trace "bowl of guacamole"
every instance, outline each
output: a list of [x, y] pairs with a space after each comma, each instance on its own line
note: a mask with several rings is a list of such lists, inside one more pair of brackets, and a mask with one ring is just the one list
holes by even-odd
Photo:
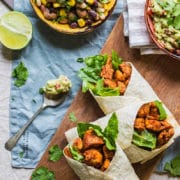
[[180, 60], [180, 0], [148, 0], [146, 1], [145, 10], [145, 20], [147, 28], [152, 39], [157, 46], [167, 54], [176, 59]]

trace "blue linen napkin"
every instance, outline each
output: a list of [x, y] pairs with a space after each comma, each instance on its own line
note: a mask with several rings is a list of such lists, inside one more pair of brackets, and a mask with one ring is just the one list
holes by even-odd
[[39, 94], [39, 88], [45, 85], [47, 80], [56, 78], [61, 74], [67, 75], [71, 80], [73, 85], [70, 93], [67, 99], [61, 106], [44, 110], [35, 120], [20, 139], [17, 144], [13, 149], [11, 154], [12, 158], [12, 167], [34, 168], [40, 159], [50, 140], [61, 122], [66, 111], [80, 87], [81, 85], [81, 81], [77, 76], [77, 72], [83, 65], [77, 62], [76, 63], [77, 58], [93, 55], [99, 53], [105, 41], [112, 29], [114, 24], [123, 8], [122, 1], [118, 1], [113, 13], [103, 25], [102, 25], [93, 32], [82, 36], [73, 36], [61, 34], [51, 29], [36, 17], [28, 0], [14, 0], [14, 9], [27, 15], [32, 23], [33, 27], [33, 37], [29, 45], [24, 49], [16, 54], [17, 55], [12, 63], [13, 70], [22, 60], [29, 71], [29, 77], [25, 85], [19, 88], [14, 85], [14, 79], [12, 79], [11, 84], [10, 115], [10, 134], [11, 136], [17, 132], [21, 128], [40, 106], [42, 103], [42, 95]]

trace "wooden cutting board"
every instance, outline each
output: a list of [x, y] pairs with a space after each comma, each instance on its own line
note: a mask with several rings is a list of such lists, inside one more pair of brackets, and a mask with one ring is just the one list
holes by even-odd
[[[174, 114], [180, 123], [180, 61], [174, 60], [169, 57], [161, 55], [152, 55], [140, 56], [139, 50], [133, 50], [128, 47], [128, 39], [123, 37], [123, 20], [122, 16], [120, 16], [111, 33], [104, 46], [101, 51], [101, 53], [106, 53], [111, 54], [112, 49], [116, 50], [121, 57], [126, 61], [130, 61], [134, 64], [137, 69], [144, 77], [150, 84], [154, 89], [157, 94], [160, 98]], [[48, 161], [49, 154], [48, 153], [49, 148], [54, 145], [57, 144], [63, 149], [67, 143], [64, 133], [67, 130], [77, 125], [75, 123], [71, 122], [68, 115], [72, 112], [74, 113], [79, 121], [84, 121], [88, 122], [93, 121], [100, 117], [104, 115], [93, 98], [91, 96], [89, 93], [83, 94], [80, 89], [68, 110], [65, 116], [50, 143], [47, 149], [41, 159], [37, 167], [44, 166], [50, 170], [54, 171], [57, 180], [78, 180], [78, 178], [73, 171], [66, 162], [64, 157], [59, 161], [55, 163]], [[159, 158], [156, 157], [152, 160], [144, 164], [145, 165], [135, 164], [133, 165], [137, 174], [142, 180], [147, 179], [151, 174], [153, 169]]]

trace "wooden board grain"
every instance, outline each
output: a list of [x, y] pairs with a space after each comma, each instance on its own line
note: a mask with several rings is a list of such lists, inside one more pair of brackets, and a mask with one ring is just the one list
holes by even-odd
[[[151, 55], [141, 56], [138, 50], [133, 50], [128, 47], [128, 40], [123, 37], [123, 20], [122, 16], [120, 16], [112, 31], [103, 48], [102, 49], [101, 53], [111, 53], [112, 49], [116, 50], [121, 57], [126, 61], [130, 61], [134, 64], [137, 69], [150, 84], [160, 98], [167, 106], [173, 113], [178, 121], [180, 122], [180, 62], [176, 61], [171, 58], [164, 55]], [[77, 125], [69, 120], [69, 113], [74, 112], [78, 120], [88, 122], [96, 120], [98, 118], [103, 116], [103, 113], [100, 109], [95, 101], [89, 93], [83, 94], [80, 89], [68, 110], [60, 126], [57, 130], [48, 147], [41, 159], [37, 167], [44, 166], [51, 170], [55, 172], [56, 180], [78, 180], [78, 178], [73, 171], [66, 162], [64, 157], [59, 161], [55, 163], [48, 161], [48, 151], [51, 146], [57, 144], [63, 149], [67, 143], [64, 133], [67, 130]], [[133, 165], [137, 174], [142, 180], [147, 179], [151, 174], [153, 169], [159, 158], [157, 157], [152, 160], [142, 165], [138, 164]]]

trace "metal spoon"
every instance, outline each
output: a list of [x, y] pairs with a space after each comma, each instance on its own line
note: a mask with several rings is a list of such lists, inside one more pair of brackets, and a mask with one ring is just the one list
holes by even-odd
[[26, 123], [21, 129], [19, 129], [15, 135], [9, 138], [9, 139], [5, 144], [5, 148], [10, 151], [11, 151], [16, 144], [17, 142], [24, 132], [29, 126], [33, 121], [45, 108], [50, 107], [55, 107], [61, 104], [62, 104], [66, 97], [68, 93], [64, 93], [59, 97], [57, 98], [59, 99], [51, 99], [47, 98], [46, 94], [44, 94], [43, 103], [41, 106], [35, 113]]

